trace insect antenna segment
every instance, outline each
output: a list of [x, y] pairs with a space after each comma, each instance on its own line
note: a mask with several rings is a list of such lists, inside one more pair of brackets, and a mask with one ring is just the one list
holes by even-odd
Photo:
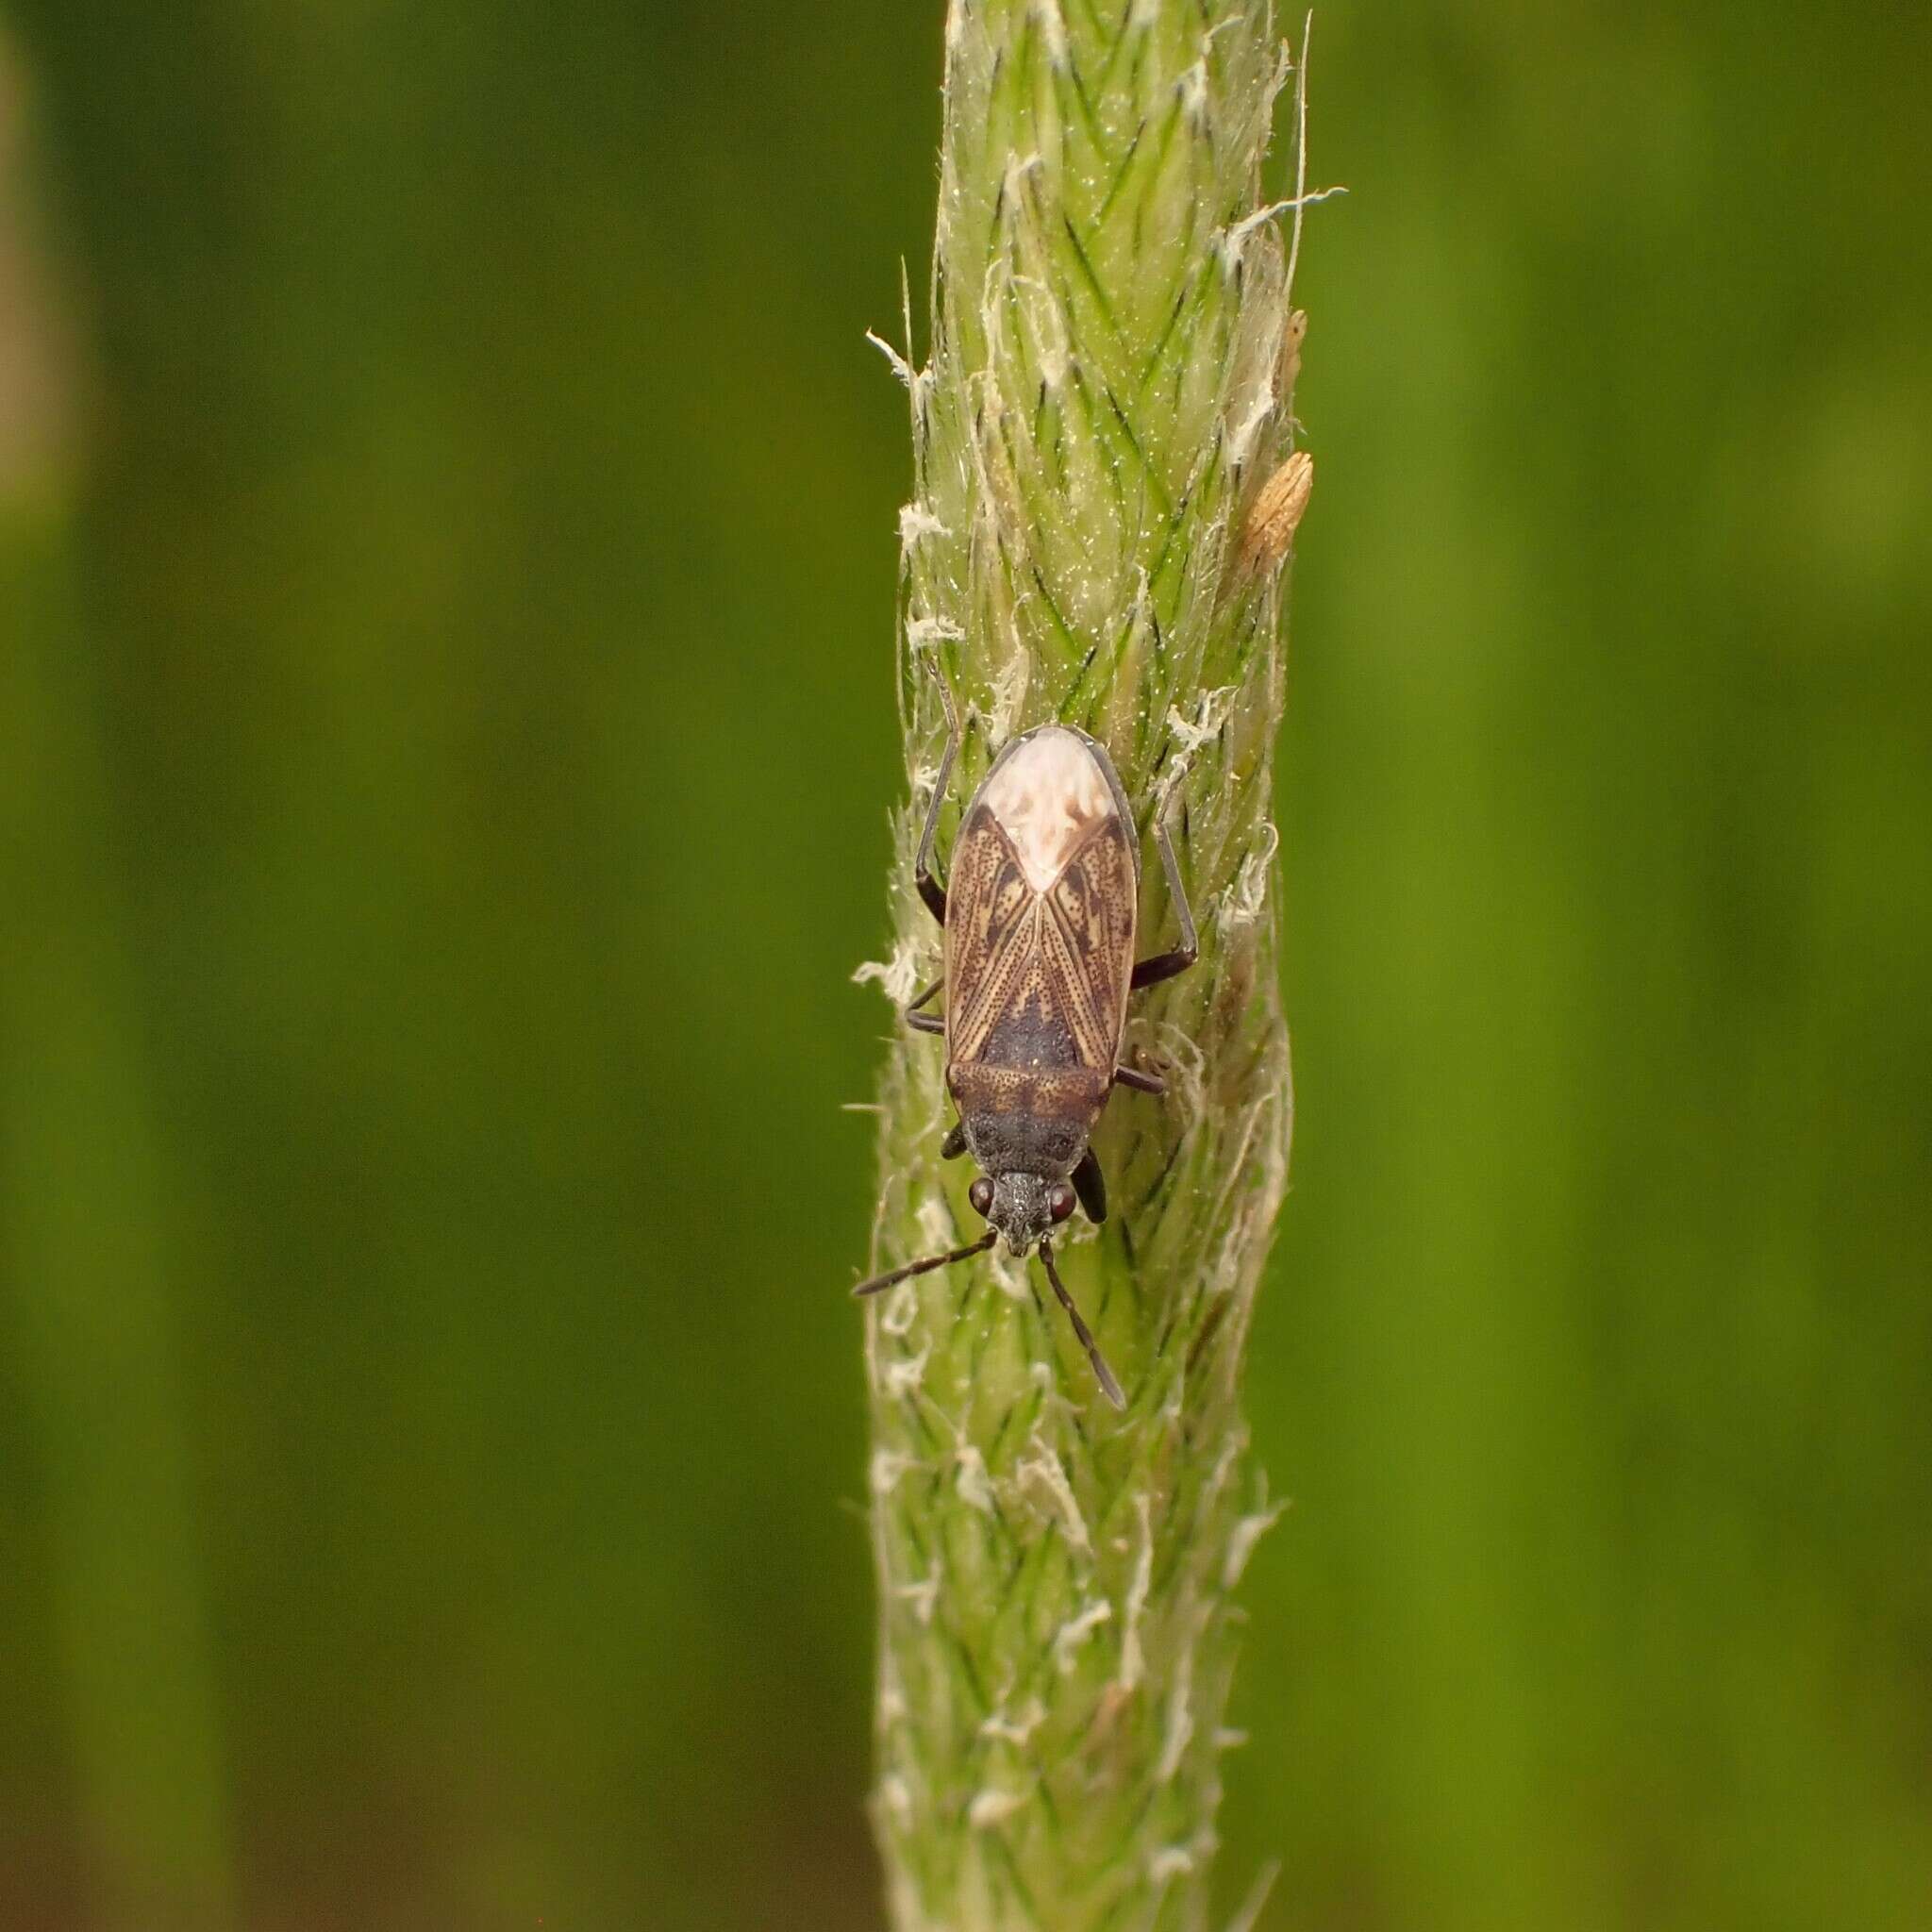
[[991, 1248], [997, 1239], [997, 1231], [991, 1229], [979, 1240], [949, 1252], [923, 1258], [879, 1274], [858, 1284], [852, 1291], [855, 1296], [869, 1296], [911, 1277], [983, 1253]]
[[1085, 1349], [1101, 1389], [1117, 1408], [1125, 1408], [1125, 1400], [1120, 1387], [1061, 1280], [1055, 1266], [1050, 1241], [1041, 1240], [1039, 1250], [1047, 1276], [1058, 1299], [1068, 1315], [1077, 1339]]

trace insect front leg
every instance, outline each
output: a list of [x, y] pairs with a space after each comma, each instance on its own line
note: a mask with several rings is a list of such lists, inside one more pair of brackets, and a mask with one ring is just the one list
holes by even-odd
[[957, 1121], [942, 1140], [939, 1151], [940, 1158], [943, 1160], [955, 1159], [966, 1150], [966, 1137], [963, 1120]]
[[1093, 1149], [1090, 1143], [1072, 1173], [1071, 1180], [1081, 1206], [1089, 1220], [1095, 1224], [1103, 1224], [1107, 1217], [1107, 1198], [1104, 1174]]
[[1114, 1084], [1155, 1096], [1164, 1095], [1168, 1090], [1162, 1077], [1122, 1064], [1115, 1067], [1113, 1077]]
[[1198, 937], [1192, 914], [1180, 875], [1164, 813], [1156, 820], [1155, 834], [1168, 889], [1181, 927], [1181, 943], [1173, 950], [1138, 962], [1133, 968], [1129, 985], [1131, 991], [1153, 985], [1176, 975], [1196, 962], [1198, 956]]
[[914, 877], [919, 893], [937, 923], [945, 925], [947, 899], [945, 884], [935, 876], [932, 867], [935, 841], [949, 778], [962, 734], [956, 703], [943, 673], [935, 660], [932, 673], [938, 682], [948, 724], [948, 741], [935, 782], [918, 849]]
[[926, 1013], [921, 1010], [937, 993], [943, 983], [943, 979], [934, 981], [905, 1008], [905, 1019], [913, 1029], [924, 1033], [944, 1035], [945, 1024], [942, 1016]]

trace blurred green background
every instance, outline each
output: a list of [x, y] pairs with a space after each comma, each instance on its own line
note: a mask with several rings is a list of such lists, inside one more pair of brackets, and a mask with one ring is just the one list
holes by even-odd
[[[877, 1927], [865, 1824], [870, 1636], [857, 1320], [841, 1291], [867, 1250], [870, 1084], [889, 1012], [847, 976], [882, 941], [886, 810], [900, 791], [890, 665], [904, 400], [861, 332], [895, 329], [901, 256], [923, 282], [935, 180], [941, 0], [733, 5], [14, 0], [0, 123], [0, 1926], [52, 1932]], [[1301, 543], [1281, 816], [1299, 1141], [1250, 1381], [1257, 1441], [1293, 1511], [1258, 1556], [1226, 1824], [1229, 1899], [1278, 1852], [1269, 1932], [1926, 1925], [1932, 1902], [1932, 304], [1923, 8], [1335, 3], [1317, 23], [1313, 174], [1354, 192], [1310, 219], [1299, 295], [1313, 316], [1301, 404], [1321, 477]]]

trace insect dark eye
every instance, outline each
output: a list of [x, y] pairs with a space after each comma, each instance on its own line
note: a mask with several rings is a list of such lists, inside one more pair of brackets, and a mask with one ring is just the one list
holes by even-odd
[[974, 1181], [969, 1191], [969, 1201], [974, 1210], [983, 1217], [989, 1215], [993, 1200], [993, 1185], [989, 1177], [982, 1175]]
[[1049, 1209], [1054, 1223], [1062, 1223], [1071, 1216], [1075, 1204], [1075, 1193], [1070, 1186], [1061, 1183], [1053, 1190], [1049, 1198]]

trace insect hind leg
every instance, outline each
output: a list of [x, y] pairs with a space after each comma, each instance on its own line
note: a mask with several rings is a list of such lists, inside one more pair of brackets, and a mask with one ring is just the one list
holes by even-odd
[[934, 848], [951, 771], [962, 738], [962, 728], [954, 696], [942, 671], [935, 660], [931, 671], [939, 686], [948, 726], [948, 740], [933, 787], [915, 862], [914, 880], [923, 901], [937, 922], [943, 927], [946, 918], [947, 893], [945, 885], [933, 872]]
[[1129, 983], [1130, 990], [1139, 990], [1172, 978], [1194, 964], [1198, 958], [1198, 937], [1191, 909], [1180, 875], [1164, 810], [1156, 819], [1155, 835], [1168, 889], [1181, 930], [1180, 944], [1168, 952], [1141, 960], [1133, 968]]

